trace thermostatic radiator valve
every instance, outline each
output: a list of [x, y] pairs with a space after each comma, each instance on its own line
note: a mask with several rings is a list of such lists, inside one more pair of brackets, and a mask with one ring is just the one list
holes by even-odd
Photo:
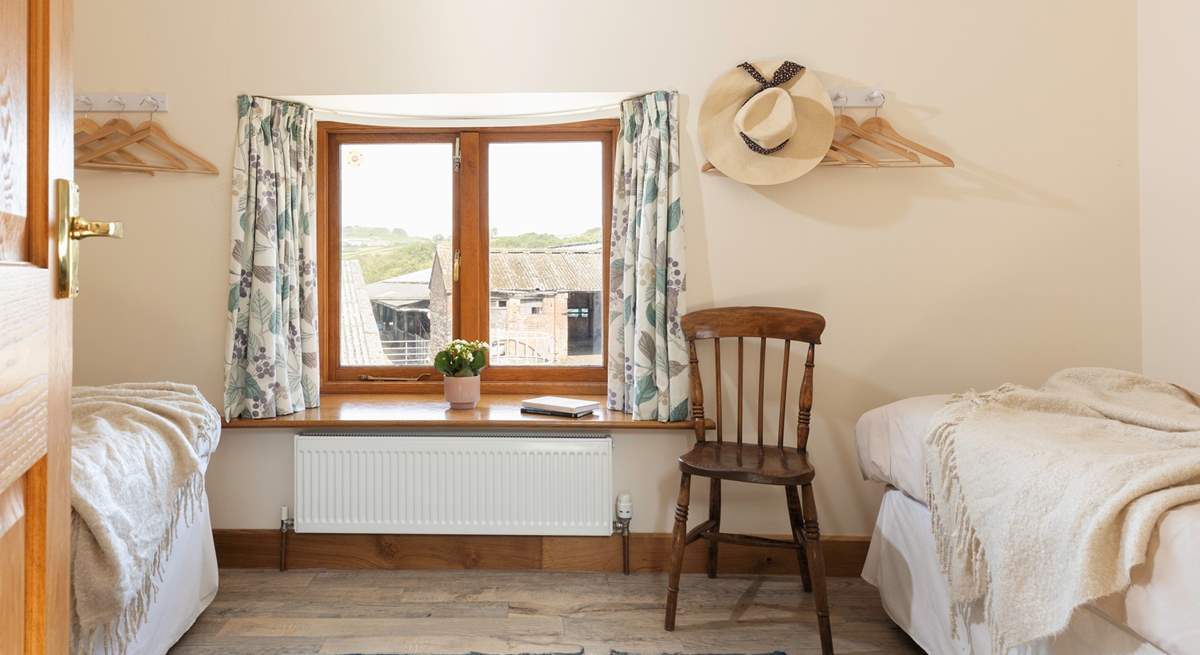
[[632, 498], [630, 492], [621, 492], [616, 498], [616, 518], [613, 528], [621, 533], [622, 541], [623, 574], [630, 575], [630, 553], [629, 549], [630, 531], [630, 526], [632, 518]]

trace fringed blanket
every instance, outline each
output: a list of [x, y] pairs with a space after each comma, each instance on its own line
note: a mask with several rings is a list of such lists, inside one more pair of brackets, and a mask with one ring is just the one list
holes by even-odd
[[1056, 373], [1038, 390], [1009, 384], [986, 393], [969, 393], [954, 399], [935, 417], [927, 445], [929, 498], [938, 557], [949, 584], [953, 614], [967, 622], [973, 612], [982, 611], [991, 633], [995, 653], [1065, 630], [1076, 607], [1123, 590], [1130, 584], [1130, 569], [1145, 561], [1149, 539], [1160, 517], [1172, 507], [1200, 499], [1200, 398], [1187, 390], [1128, 372], [1096, 368], [1075, 368]]
[[146, 612], [157, 591], [157, 582], [170, 553], [180, 517], [189, 522], [204, 492], [199, 458], [207, 456], [219, 439], [220, 415], [193, 386], [170, 383], [135, 383], [98, 387], [76, 387], [73, 391], [72, 420], [72, 617], [73, 653], [90, 653], [100, 645], [108, 652], [122, 653], [145, 619]]

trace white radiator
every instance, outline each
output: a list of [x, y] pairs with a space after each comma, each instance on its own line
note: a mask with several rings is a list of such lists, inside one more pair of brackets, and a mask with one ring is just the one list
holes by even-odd
[[322, 432], [298, 434], [295, 438], [295, 528], [296, 532], [343, 533], [556, 535], [610, 535], [613, 518], [611, 437], [588, 435], [517, 436], [462, 433], [432, 434]]

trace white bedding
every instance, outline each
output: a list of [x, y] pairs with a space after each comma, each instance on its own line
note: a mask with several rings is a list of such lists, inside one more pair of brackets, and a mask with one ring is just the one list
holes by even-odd
[[[184, 634], [214, 599], [218, 586], [218, 571], [207, 501], [205, 497], [202, 511], [197, 512], [190, 527], [181, 523], [171, 556], [164, 567], [158, 595], [147, 611], [147, 620], [128, 645], [126, 655], [164, 655]], [[106, 655], [102, 647], [98, 647], [92, 655]]]
[[[190, 526], [182, 515], [176, 527], [178, 531], [169, 559], [164, 567], [158, 594], [147, 611], [147, 619], [129, 643], [125, 655], [164, 655], [184, 634], [213, 600], [218, 590], [218, 571], [207, 494], [203, 493]], [[206, 473], [212, 450], [199, 453], [201, 471]], [[98, 645], [91, 655], [112, 655]]]
[[[884, 496], [862, 576], [865, 580], [878, 588], [884, 608], [894, 622], [908, 633], [930, 655], [990, 655], [992, 651], [987, 626], [979, 622], [965, 627], [959, 619], [956, 639], [951, 637], [948, 589], [941, 574], [935, 550], [929, 509], [899, 490], [889, 489]], [[1086, 606], [1076, 611], [1066, 632], [1056, 638], [1012, 649], [1007, 655], [1163, 655], [1163, 651], [1142, 639], [1126, 627], [1117, 625], [1095, 608]]]
[[[1200, 502], [1173, 509], [1164, 516], [1151, 542], [1146, 565], [1134, 568], [1132, 585], [1126, 593], [1097, 602], [1096, 607], [1115, 623], [1123, 624], [1170, 655], [1200, 655], [1200, 548]], [[861, 417], [855, 430], [860, 465], [864, 478], [890, 485], [922, 504], [926, 503], [923, 444], [932, 416], [950, 396], [924, 396], [903, 400], [872, 410]], [[935, 565], [931, 573], [937, 575], [944, 594], [944, 584]], [[928, 556], [934, 558], [931, 534]], [[1129, 653], [1124, 649], [1098, 652]], [[938, 610], [948, 612], [948, 604]]]

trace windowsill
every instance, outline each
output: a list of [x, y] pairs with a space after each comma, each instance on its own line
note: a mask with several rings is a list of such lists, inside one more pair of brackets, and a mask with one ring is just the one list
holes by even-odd
[[601, 409], [591, 416], [575, 419], [524, 414], [520, 412], [520, 403], [527, 395], [484, 394], [478, 406], [471, 410], [450, 409], [441, 394], [330, 394], [321, 396], [321, 407], [271, 419], [237, 419], [224, 423], [224, 428], [259, 428], [276, 429], [329, 427], [346, 428], [467, 428], [546, 429], [553, 430], [570, 429], [603, 430], [624, 429], [693, 430], [692, 421], [666, 422], [635, 420], [628, 415], [604, 408], [604, 396], [581, 396], [601, 403]]

